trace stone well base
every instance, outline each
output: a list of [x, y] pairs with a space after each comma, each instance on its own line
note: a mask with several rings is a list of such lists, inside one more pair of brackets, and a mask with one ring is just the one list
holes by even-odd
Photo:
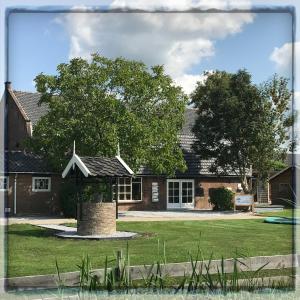
[[116, 231], [115, 233], [108, 235], [79, 235], [76, 230], [72, 231], [67, 231], [56, 233], [56, 237], [57, 236], [61, 238], [72, 239], [78, 239], [102, 240], [127, 239], [131, 239], [139, 235], [137, 234], [139, 233], [131, 232], [124, 232]]
[[77, 207], [77, 234], [82, 236], [101, 235], [108, 235], [116, 233], [116, 202], [107, 202], [95, 203], [85, 202], [83, 203], [79, 203]]

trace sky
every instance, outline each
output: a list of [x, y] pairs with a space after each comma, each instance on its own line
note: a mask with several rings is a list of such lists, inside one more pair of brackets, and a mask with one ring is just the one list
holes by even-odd
[[122, 56], [129, 59], [140, 60], [144, 62], [149, 66], [157, 64], [164, 65], [166, 73], [172, 77], [176, 84], [181, 85], [186, 93], [191, 93], [196, 86], [196, 82], [205, 80], [203, 72], [217, 69], [232, 72], [245, 68], [252, 74], [253, 82], [258, 84], [269, 79], [275, 73], [291, 78], [291, 62], [292, 18], [290, 13], [202, 13], [139, 13], [135, 14], [123, 13], [111, 13], [71, 12], [69, 13], [11, 13], [9, 17], [9, 78], [15, 90], [30, 91], [35, 91], [34, 78], [41, 72], [48, 74], [56, 74], [56, 66], [60, 63], [65, 63], [75, 57], [81, 57], [89, 59], [91, 53], [96, 52], [111, 58]]

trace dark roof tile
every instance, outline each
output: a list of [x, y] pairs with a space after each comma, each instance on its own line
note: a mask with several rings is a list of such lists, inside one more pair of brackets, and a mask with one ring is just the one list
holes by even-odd
[[132, 176], [119, 160], [115, 157], [111, 158], [103, 157], [80, 157], [81, 160], [89, 170], [92, 174], [90, 175], [95, 176], [102, 176], [104, 177], [109, 176], [113, 177]]
[[5, 154], [5, 171], [9, 173], [54, 173], [53, 170], [45, 160], [39, 156], [31, 153], [20, 151], [6, 151]]
[[197, 116], [197, 110], [192, 108], [188, 108], [185, 110], [184, 117], [184, 122], [183, 127], [181, 131], [181, 134], [184, 135], [193, 135], [192, 129], [195, 123]]
[[35, 126], [38, 120], [47, 113], [48, 109], [48, 105], [44, 103], [43, 103], [39, 105], [39, 103], [41, 95], [40, 93], [34, 93], [17, 91], [13, 91], [23, 109], [28, 117], [31, 121], [33, 126]]
[[[194, 135], [190, 134], [183, 134], [179, 136], [180, 146], [183, 152], [184, 158], [186, 162], [187, 168], [186, 172], [181, 172], [177, 171], [176, 176], [180, 177], [180, 176], [184, 177], [203, 176], [217, 176], [210, 169], [214, 161], [213, 159], [208, 160], [204, 160], [198, 155], [193, 151], [192, 146], [196, 139]], [[137, 174], [144, 175], [153, 175], [153, 172], [149, 168], [145, 167], [141, 167]], [[236, 173], [230, 172], [225, 175], [230, 176], [236, 176]], [[249, 171], [248, 175], [250, 176], [251, 174]], [[221, 173], [221, 170], [218, 171]]]

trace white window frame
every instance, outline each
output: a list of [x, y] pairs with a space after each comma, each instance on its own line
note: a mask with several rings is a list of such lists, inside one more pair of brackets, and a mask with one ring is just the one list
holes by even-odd
[[0, 188], [0, 191], [8, 191], [9, 189], [9, 176], [0, 176], [0, 180], [5, 179], [6, 179], [6, 188]]
[[137, 200], [133, 200], [132, 197], [132, 177], [129, 177], [130, 181], [130, 184], [127, 185], [130, 185], [130, 199], [122, 200], [120, 200], [120, 184], [119, 182], [121, 178], [118, 178], [118, 189], [117, 193], [118, 197], [118, 202], [123, 203], [135, 203], [142, 202], [143, 200], [143, 178], [141, 177], [135, 177], [138, 178], [142, 181], [140, 182], [141, 186], [141, 199]]
[[[167, 204], [167, 209], [177, 209], [194, 208], [195, 198], [195, 186], [194, 179], [167, 179], [166, 190], [167, 188], [167, 200], [166, 198]], [[178, 182], [179, 184], [179, 203], [173, 204], [175, 203], [169, 203], [169, 183], [171, 182]], [[190, 203], [182, 203], [182, 183], [184, 182], [188, 182], [192, 183], [192, 202]]]
[[[51, 190], [51, 177], [32, 177], [32, 191], [35, 192], [50, 192]], [[39, 180], [37, 179], [48, 179], [48, 189], [35, 189], [35, 180]]]

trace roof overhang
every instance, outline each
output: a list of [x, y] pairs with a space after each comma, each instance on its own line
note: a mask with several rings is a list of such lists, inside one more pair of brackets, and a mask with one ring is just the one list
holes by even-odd
[[64, 178], [67, 176], [71, 169], [75, 170], [75, 166], [77, 166], [81, 171], [85, 177], [87, 177], [92, 174], [91, 173], [84, 163], [82, 161], [78, 155], [74, 153], [71, 159], [64, 170], [62, 174], [62, 178]]
[[269, 178], [269, 181], [277, 177], [278, 176], [291, 168], [293, 167], [291, 166], [289, 166], [285, 168], [280, 171]]
[[132, 170], [125, 162], [118, 154], [116, 157], [119, 161], [130, 174], [133, 175], [134, 173]]
[[[71, 159], [64, 170], [62, 174], [62, 178], [64, 178], [68, 175], [71, 170], [71, 169], [75, 170], [75, 166], [77, 166], [85, 177], [97, 177], [97, 175], [93, 169], [89, 170], [88, 165], [86, 165], [82, 159], [74, 152], [72, 157]], [[121, 164], [128, 174], [125, 176], [131, 176], [135, 174], [132, 170], [118, 154], [115, 158], [118, 160], [119, 164]], [[102, 175], [102, 177], [108, 176], [112, 176], [110, 175]]]

